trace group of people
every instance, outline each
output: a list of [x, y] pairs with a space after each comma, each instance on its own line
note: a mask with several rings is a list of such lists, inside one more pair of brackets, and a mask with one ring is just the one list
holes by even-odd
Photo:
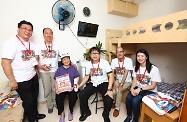
[[[99, 48], [95, 47], [90, 48], [89, 52], [91, 60], [87, 63], [85, 76], [80, 83], [79, 80], [79, 72], [71, 61], [69, 53], [64, 53], [58, 44], [53, 41], [53, 31], [49, 28], [44, 28], [43, 33], [44, 41], [36, 46], [29, 40], [32, 35], [33, 29], [33, 24], [24, 20], [18, 23], [18, 34], [10, 40], [6, 41], [2, 49], [2, 61], [1, 63], [5, 74], [9, 80], [11, 90], [16, 90], [23, 102], [24, 113], [27, 117], [29, 122], [38, 122], [38, 120], [46, 117], [46, 114], [39, 114], [37, 107], [37, 100], [39, 92], [39, 84], [38, 79], [41, 78], [44, 90], [44, 97], [46, 98], [48, 111], [49, 114], [53, 113], [53, 108], [56, 106], [58, 110], [58, 114], [60, 118], [59, 122], [65, 122], [64, 103], [65, 97], [68, 96], [69, 104], [69, 108], [68, 119], [69, 121], [73, 120], [73, 109], [79, 96], [80, 110], [81, 115], [78, 121], [85, 121], [91, 114], [88, 104], [88, 100], [90, 96], [97, 92], [101, 93], [103, 99], [104, 107], [102, 115], [105, 122], [110, 122], [109, 114], [112, 108], [114, 108], [113, 117], [118, 117], [120, 110], [120, 105], [122, 97], [122, 93], [129, 88], [129, 92], [126, 98], [126, 102], [127, 116], [124, 122], [138, 122], [142, 98], [146, 95], [157, 92], [156, 84], [161, 81], [159, 70], [154, 64], [150, 63], [148, 51], [144, 49], [139, 49], [136, 53], [136, 59], [134, 68], [131, 59], [125, 56], [125, 50], [121, 47], [117, 47], [116, 52], [117, 58], [113, 59], [110, 66], [108, 61], [100, 58], [100, 54], [101, 52]], [[62, 78], [71, 83], [71, 88], [66, 91], [59, 91], [58, 82], [59, 77]], [[60, 57], [62, 65], [59, 67], [58, 60]], [[74, 89], [79, 89], [79, 93]], [[132, 117], [132, 112], [134, 113]]]

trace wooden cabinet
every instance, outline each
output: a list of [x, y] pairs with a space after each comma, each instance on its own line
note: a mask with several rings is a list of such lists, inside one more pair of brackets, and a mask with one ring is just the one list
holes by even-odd
[[106, 32], [106, 49], [107, 51], [105, 59], [109, 61], [110, 63], [114, 57], [115, 59], [116, 57], [116, 53], [115, 55], [117, 47], [121, 47], [125, 49], [125, 56], [130, 57], [131, 57], [131, 55], [136, 53], [136, 44], [131, 44], [121, 43], [123, 42], [121, 37], [122, 35], [122, 30], [117, 30], [107, 29]]
[[111, 14], [122, 16], [131, 18], [137, 16], [138, 14], [138, 4], [133, 3], [121, 0], [108, 0], [108, 13]]
[[[122, 36], [122, 30], [107, 29], [106, 32], [105, 36], [106, 35], [105, 45], [105, 49], [107, 50], [106, 56], [105, 54], [105, 59], [109, 61], [110, 63], [112, 58], [111, 57], [112, 55], [114, 59], [116, 57], [110, 53], [113, 49], [114, 52], [115, 50], [116, 49], [118, 45], [117, 46], [118, 42], [115, 43], [116, 39], [115, 41], [116, 38], [121, 38]], [[112, 43], [113, 41], [113, 45]]]

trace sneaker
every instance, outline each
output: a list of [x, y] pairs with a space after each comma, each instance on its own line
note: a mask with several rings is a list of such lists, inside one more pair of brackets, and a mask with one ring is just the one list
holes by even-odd
[[70, 113], [68, 116], [68, 120], [71, 121], [73, 120], [73, 114]]
[[59, 122], [65, 122], [65, 119], [60, 117], [60, 118]]
[[131, 122], [132, 118], [131, 116], [127, 116], [127, 118], [123, 121], [126, 122]]
[[119, 110], [117, 109], [115, 109], [113, 113], [113, 116], [116, 117], [119, 115]]
[[53, 113], [53, 108], [49, 109], [48, 108], [48, 112], [49, 114]]
[[91, 115], [91, 112], [88, 113], [80, 116], [79, 121], [83, 121], [86, 120], [87, 117]]

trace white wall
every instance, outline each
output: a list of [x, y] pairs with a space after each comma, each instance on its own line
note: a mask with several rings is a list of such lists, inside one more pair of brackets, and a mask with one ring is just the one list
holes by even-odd
[[169, 14], [171, 14], [177, 12], [182, 11], [187, 9], [187, 4], [186, 0], [146, 0], [146, 1], [140, 4], [139, 5], [139, 9], [138, 16], [131, 19], [130, 20], [130, 24], [137, 22], [141, 22], [142, 21], [151, 19], [155, 18]]
[[[137, 49], [142, 48], [144, 48], [148, 50], [151, 58], [150, 58], [152, 63], [159, 67], [162, 79], [163, 80], [170, 83], [177, 82], [183, 82], [187, 81], [186, 68], [187, 70], [187, 54], [186, 56], [187, 48], [187, 43], [171, 43], [165, 44], [162, 43], [158, 44], [138, 44]], [[187, 9], [187, 4], [186, 0], [147, 0], [139, 5], [139, 13], [138, 17], [137, 17], [130, 19], [130, 24], [138, 22], [155, 18], [169, 14], [185, 10]]]

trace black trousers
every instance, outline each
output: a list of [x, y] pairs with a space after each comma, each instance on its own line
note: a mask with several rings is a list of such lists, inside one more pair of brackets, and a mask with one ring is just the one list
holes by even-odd
[[93, 86], [92, 83], [87, 83], [85, 88], [81, 91], [79, 95], [80, 103], [80, 107], [81, 115], [83, 115], [89, 113], [90, 111], [88, 104], [88, 100], [92, 94], [93, 94], [99, 91], [101, 94], [103, 99], [104, 105], [104, 110], [102, 114], [103, 118], [104, 118], [104, 122], [110, 122], [109, 115], [110, 110], [111, 112], [112, 102], [113, 104], [113, 99], [109, 96], [107, 95], [106, 97], [105, 95], [108, 89], [108, 82], [105, 82], [101, 84], [96, 87]]
[[38, 115], [37, 106], [37, 100], [39, 92], [39, 86], [38, 77], [36, 74], [33, 78], [28, 81], [20, 82], [18, 83], [18, 87], [17, 91], [20, 96], [21, 100], [23, 101], [22, 106], [23, 106], [25, 115], [27, 116], [29, 121], [33, 121], [37, 119], [37, 113]]
[[69, 109], [71, 113], [73, 113], [73, 109], [75, 105], [78, 98], [77, 95], [77, 91], [76, 93], [73, 89], [71, 92], [63, 92], [59, 94], [56, 94], [56, 102], [58, 110], [58, 115], [60, 115], [64, 110], [64, 101], [66, 97], [67, 96], [68, 96], [69, 102]]

